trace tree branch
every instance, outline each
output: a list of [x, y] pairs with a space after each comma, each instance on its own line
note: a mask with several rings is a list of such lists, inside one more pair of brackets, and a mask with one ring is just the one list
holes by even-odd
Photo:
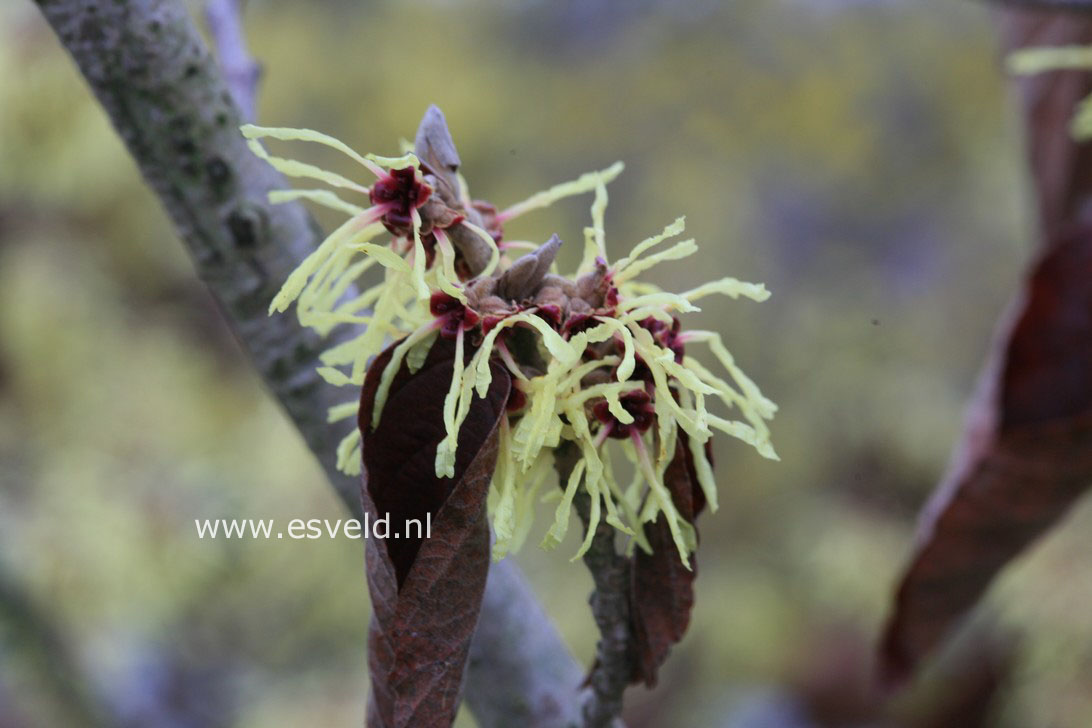
[[583, 676], [582, 670], [565, 649], [559, 649], [560, 639], [517, 567], [507, 559], [490, 567], [481, 617], [470, 648], [466, 692], [468, 704], [480, 728], [567, 728], [580, 724], [580, 709], [577, 692]]
[[240, 109], [244, 120], [251, 121], [256, 118], [256, 94], [262, 71], [261, 66], [249, 54], [243, 30], [239, 0], [208, 0], [205, 4], [205, 17], [216, 51], [224, 79], [236, 103]]
[[[600, 633], [595, 662], [588, 677], [590, 693], [582, 708], [586, 728], [607, 728], [615, 724], [623, 709], [623, 694], [634, 674], [635, 650], [631, 627], [629, 594], [630, 588], [629, 560], [615, 551], [615, 528], [600, 519], [591, 544], [583, 559], [593, 578], [595, 589], [589, 600], [594, 618]], [[589, 498], [584, 493], [573, 502], [586, 526], [588, 522]]]
[[[121, 2], [114, 0], [36, 0], [39, 8], [75, 61], [166, 210], [194, 260], [198, 276], [209, 286], [252, 362], [320, 462], [340, 498], [356, 517], [362, 514], [358, 482], [336, 470], [336, 448], [345, 430], [326, 423], [327, 408], [346, 399], [345, 393], [326, 383], [315, 373], [319, 353], [328, 345], [290, 316], [267, 317], [267, 306], [283, 281], [320, 240], [319, 230], [300, 204], [270, 205], [267, 192], [287, 186], [275, 171], [251, 153], [238, 130], [243, 117], [181, 0]], [[484, 626], [472, 647], [476, 656], [469, 672], [466, 691], [469, 704], [479, 713], [482, 728], [506, 725], [506, 711], [521, 698], [527, 701], [524, 725], [548, 727], [571, 725], [565, 706], [576, 705], [578, 668], [511, 564], [501, 564], [491, 569], [481, 621]], [[496, 634], [521, 635], [523, 648], [496, 638]]]
[[[635, 671], [635, 647], [631, 625], [630, 606], [630, 575], [629, 560], [615, 550], [615, 528], [600, 519], [590, 546], [583, 559], [592, 576], [595, 588], [589, 600], [600, 637], [596, 651], [596, 659], [585, 683], [589, 689], [582, 706], [583, 725], [587, 728], [608, 728], [622, 725], [619, 718], [623, 708], [623, 695]], [[555, 461], [560, 483], [563, 487], [580, 456], [579, 450], [569, 441], [556, 449]], [[572, 502], [585, 526], [589, 523], [591, 502], [587, 492], [579, 491]]]

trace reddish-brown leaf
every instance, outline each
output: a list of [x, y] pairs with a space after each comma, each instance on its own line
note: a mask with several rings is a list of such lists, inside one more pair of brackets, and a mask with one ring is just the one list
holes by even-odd
[[[478, 619], [489, 562], [489, 531], [486, 514], [486, 496], [497, 458], [497, 426], [509, 393], [510, 379], [503, 367], [493, 367], [493, 381], [484, 400], [475, 398], [460, 432], [454, 479], [436, 478], [434, 467], [436, 447], [445, 434], [442, 418], [443, 402], [454, 370], [451, 344], [439, 338], [421, 369], [412, 375], [404, 368], [397, 373], [377, 427], [371, 430], [371, 413], [380, 374], [390, 361], [390, 348], [378, 357], [368, 372], [362, 393], [360, 423], [363, 436], [364, 477], [361, 496], [369, 519], [390, 518], [390, 539], [367, 538], [367, 579], [373, 605], [369, 650], [372, 695], [367, 716], [369, 728], [448, 728], [454, 720], [471, 637]], [[405, 519], [431, 519], [431, 538], [406, 538]]]
[[[681, 640], [688, 626], [694, 600], [693, 587], [697, 568], [695, 555], [691, 555], [692, 570], [687, 570], [681, 561], [665, 518], [645, 525], [645, 534], [652, 548], [652, 554], [638, 548], [632, 560], [631, 593], [631, 614], [637, 657], [632, 682], [643, 682], [650, 687], [656, 685], [658, 668], [665, 660], [671, 647]], [[686, 435], [680, 431], [675, 454], [664, 475], [665, 483], [681, 516], [692, 525], [705, 505], [705, 498], [698, 482]]]
[[[1029, 159], [1039, 213], [1041, 255], [983, 373], [978, 393], [971, 407], [962, 442], [945, 477], [921, 517], [917, 550], [901, 582], [882, 646], [881, 665], [889, 680], [903, 679], [977, 601], [997, 572], [1012, 558], [1059, 519], [1092, 481], [1092, 227], [1092, 144], [1074, 141], [1069, 128], [1078, 102], [1092, 91], [1092, 73], [1069, 70], [1043, 73], [1018, 79], [1024, 111]], [[1006, 54], [1028, 46], [1092, 45], [1092, 16], [1058, 10], [1005, 7], [999, 11]]]
[[886, 677], [896, 681], [906, 677], [917, 663], [977, 601], [997, 572], [1039, 535], [1051, 527], [1092, 482], [1092, 227], [1080, 227], [1054, 241], [1034, 269], [1008, 329], [985, 372], [979, 396], [971, 410], [963, 442], [948, 473], [922, 514], [918, 548], [899, 588], [882, 647]]

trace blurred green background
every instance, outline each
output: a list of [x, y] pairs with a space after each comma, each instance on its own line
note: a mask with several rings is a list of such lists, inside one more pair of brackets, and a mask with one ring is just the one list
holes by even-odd
[[[444, 108], [474, 194], [504, 206], [544, 187], [622, 158], [628, 169], [611, 188], [607, 241], [615, 256], [683, 213], [702, 250], [688, 261], [658, 267], [651, 278], [676, 291], [724, 274], [765, 282], [775, 295], [764, 304], [712, 300], [688, 325], [719, 329], [744, 367], [782, 408], [772, 427], [782, 463], [765, 462], [746, 446], [720, 438], [716, 453], [722, 508], [702, 517], [696, 607], [690, 632], [670, 657], [656, 691], [630, 691], [630, 726], [714, 726], [859, 684], [911, 541], [914, 515], [943, 470], [992, 330], [1032, 250], [1032, 217], [1015, 106], [1006, 92], [991, 15], [976, 2], [853, 2], [849, 0], [496, 2], [423, 1], [299, 3], [251, 0], [245, 18], [253, 52], [265, 65], [258, 119], [268, 125], [319, 128], [363, 150], [392, 154], [430, 102]], [[29, 1], [0, 6], [0, 727], [83, 725], [79, 705], [104, 705], [118, 726], [361, 725], [367, 681], [364, 648], [369, 609], [358, 542], [196, 539], [194, 518], [341, 518], [344, 512], [296, 434], [266, 395], [194, 272], [168, 222], [68, 58]], [[1002, 579], [979, 618], [981, 628], [1017, 636], [1011, 673], [992, 709], [997, 726], [1092, 726], [1091, 509], [1087, 503]], [[572, 541], [547, 555], [530, 541], [518, 558], [576, 655], [588, 662], [596, 632], [586, 605], [591, 579], [568, 558], [578, 545]], [[581, 240], [587, 197], [521, 219], [509, 232], [519, 238]], [[536, 533], [551, 520], [544, 505]]]

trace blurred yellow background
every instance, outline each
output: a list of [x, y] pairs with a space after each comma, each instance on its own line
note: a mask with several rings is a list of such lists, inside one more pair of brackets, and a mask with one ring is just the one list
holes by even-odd
[[[910, 545], [915, 514], [942, 471], [993, 329], [1032, 250], [1031, 213], [1018, 122], [1001, 73], [994, 27], [987, 9], [973, 2], [855, 2], [851, 0], [496, 2], [427, 1], [298, 3], [251, 0], [245, 17], [252, 50], [265, 66], [258, 116], [262, 124], [320, 129], [362, 150], [394, 154], [430, 102], [444, 109], [474, 195], [505, 206], [555, 182], [625, 160], [607, 215], [608, 246], [617, 255], [683, 213], [702, 251], [683, 263], [660, 266], [650, 278], [676, 291], [724, 274], [766, 283], [774, 296], [764, 304], [711, 299], [687, 325], [719, 329], [742, 365], [782, 408], [772, 427], [781, 463], [766, 462], [745, 445], [720, 438], [716, 456], [722, 510], [701, 517], [697, 604], [689, 634], [668, 660], [656, 691], [630, 690], [630, 726], [731, 726], [728, 716], [786, 700], [815, 679], [828, 653], [868, 654]], [[341, 518], [344, 512], [296, 434], [265, 393], [193, 271], [167, 220], [67, 56], [29, 1], [0, 6], [0, 726], [81, 725], [72, 705], [99, 703], [133, 726], [361, 725], [367, 681], [364, 648], [369, 613], [360, 544], [349, 541], [197, 540], [194, 518]], [[1092, 726], [1092, 508], [1086, 504], [995, 587], [979, 620], [1018, 634], [1016, 666], [996, 708], [998, 726]], [[578, 658], [589, 661], [595, 640], [585, 568], [569, 562], [578, 534], [552, 554], [534, 546], [550, 519], [546, 507], [519, 559]], [[530, 215], [508, 231], [519, 238], [581, 240], [589, 198]], [[561, 262], [568, 269], [580, 246], [571, 244]]]

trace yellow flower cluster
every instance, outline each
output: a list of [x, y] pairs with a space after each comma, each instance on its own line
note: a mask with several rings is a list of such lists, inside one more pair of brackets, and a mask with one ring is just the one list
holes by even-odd
[[[770, 295], [762, 285], [724, 278], [676, 295], [636, 278], [658, 263], [685, 258], [698, 250], [693, 240], [670, 242], [684, 231], [683, 217], [634, 247], [628, 255], [610, 264], [603, 221], [608, 199], [606, 185], [622, 171], [621, 163], [544, 191], [495, 215], [498, 224], [570, 196], [592, 192], [591, 225], [584, 230], [584, 254], [573, 281], [594, 277], [610, 290], [605, 300], [580, 315], [582, 326], [567, 328], [531, 300], [486, 320], [471, 308], [475, 282], [498, 277], [515, 264], [509, 253], [531, 244], [497, 241], [495, 234], [469, 222], [462, 222], [492, 249], [488, 264], [473, 277], [457, 274], [457, 253], [447, 232], [438, 226], [429, 231], [427, 250], [420, 212], [412, 204], [396, 211], [411, 222], [402, 229], [389, 223], [397, 202], [377, 201], [375, 185], [412, 191], [421, 200], [431, 192], [423, 174], [428, 170], [412, 152], [396, 159], [359, 154], [335, 139], [314, 131], [246, 126], [242, 129], [254, 152], [288, 176], [310, 179], [372, 199], [369, 207], [352, 204], [328, 188], [271, 192], [272, 202], [303, 199], [349, 214], [349, 219], [335, 231], [293, 272], [271, 304], [270, 312], [284, 312], [294, 301], [300, 322], [325, 334], [340, 323], [363, 327], [359, 334], [325, 351], [319, 373], [332, 384], [361, 386], [369, 361], [392, 341], [399, 341], [376, 394], [373, 422], [379, 421], [393, 375], [403, 366], [419, 369], [437, 336], [448, 332], [455, 338], [455, 369], [443, 410], [446, 436], [436, 450], [436, 473], [442, 477], [453, 477], [458, 433], [474, 397], [484, 397], [491, 380], [490, 360], [502, 362], [527, 404], [503, 417], [499, 427], [500, 446], [490, 503], [496, 539], [495, 559], [522, 545], [532, 525], [536, 494], [552, 468], [553, 450], [564, 441], [574, 442], [582, 454], [564, 486], [543, 546], [556, 547], [567, 531], [573, 498], [582, 486], [591, 498], [591, 521], [576, 558], [585, 553], [600, 518], [631, 537], [634, 545], [647, 549], [642, 524], [665, 517], [684, 564], [696, 545], [692, 526], [678, 513], [663, 479], [683, 430], [692, 453], [698, 480], [712, 511], [716, 509], [716, 489], [704, 445], [716, 430], [750, 443], [765, 457], [776, 459], [766, 422], [777, 409], [735, 363], [717, 332], [679, 330], [676, 315], [699, 310], [694, 302], [713, 293], [762, 301]], [[345, 153], [377, 178], [369, 187], [309, 164], [270, 155], [257, 139], [317, 142]], [[544, 371], [525, 366], [504, 343], [514, 329], [533, 332]], [[350, 474], [360, 473], [360, 433], [354, 432], [339, 447], [339, 467]], [[727, 376], [717, 376], [682, 347], [705, 343]], [[449, 332], [434, 305], [438, 295], [466, 314]], [[356, 399], [330, 410], [331, 422], [354, 415]], [[707, 405], [714, 400], [741, 417], [731, 421], [710, 412]], [[457, 196], [465, 207], [471, 205], [465, 181], [459, 175]], [[629, 483], [616, 480], [622, 458], [631, 462]], [[377, 264], [382, 278], [366, 288], [360, 284]], [[477, 346], [464, 364], [464, 347]]]

